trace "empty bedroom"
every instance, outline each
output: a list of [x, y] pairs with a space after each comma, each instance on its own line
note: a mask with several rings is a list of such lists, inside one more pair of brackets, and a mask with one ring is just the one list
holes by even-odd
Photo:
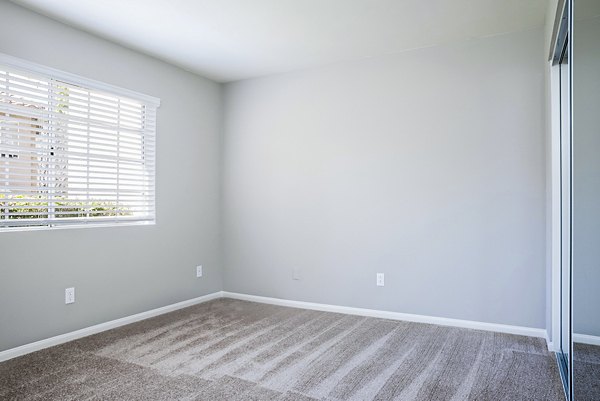
[[171, 400], [218, 401], [499, 400], [600, 401], [600, 13], [600, 0], [0, 0], [0, 400]]

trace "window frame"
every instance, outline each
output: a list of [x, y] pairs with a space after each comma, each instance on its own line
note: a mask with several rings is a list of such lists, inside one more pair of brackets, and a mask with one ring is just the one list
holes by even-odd
[[[87, 89], [99, 91], [111, 95], [138, 101], [148, 107], [153, 107], [157, 116], [161, 102], [159, 98], [117, 86], [39, 64], [2, 53], [0, 53], [0, 68], [5, 67], [43, 76]], [[101, 220], [88, 219], [87, 221], [58, 222], [54, 224], [40, 225], [19, 225], [11, 227], [0, 227], [0, 233], [24, 231], [54, 230], [59, 229], [86, 228], [114, 227], [127, 226], [156, 225], [156, 189], [152, 196], [152, 203], [154, 210], [151, 220], [113, 219]], [[156, 148], [158, 128], [155, 121], [153, 132], [154, 150], [152, 155], [153, 173], [151, 181], [156, 188]]]

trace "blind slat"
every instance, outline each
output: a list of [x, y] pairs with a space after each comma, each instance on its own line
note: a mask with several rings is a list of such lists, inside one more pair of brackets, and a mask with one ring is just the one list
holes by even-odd
[[[129, 136], [131, 135], [121, 135], [117, 132], [113, 133], [101, 133], [83, 129], [68, 129], [60, 132], [66, 132], [69, 137], [69, 141], [87, 142], [89, 138], [90, 143], [107, 144], [112, 145], [119, 141], [129, 147], [137, 147], [142, 145], [146, 147], [154, 147], [151, 144], [145, 143], [143, 135]], [[9, 126], [0, 121], [0, 131], [5, 138], [7, 143], [11, 141], [16, 141], [21, 138], [38, 142], [49, 142], [54, 131], [47, 130], [39, 127], [29, 126]]]
[[0, 150], [4, 149], [7, 150], [12, 148], [13, 150], [20, 151], [24, 148], [31, 152], [37, 151], [41, 152], [53, 151], [52, 147], [57, 146], [66, 146], [70, 149], [80, 149], [99, 152], [100, 151], [128, 153], [139, 155], [144, 148], [147, 153], [151, 153], [155, 146], [138, 145], [134, 146], [128, 142], [111, 144], [92, 142], [91, 141], [85, 142], [71, 139], [59, 140], [48, 138], [38, 140], [37, 138], [32, 139], [24, 138], [15, 139], [9, 138], [12, 144], [8, 143], [4, 144], [0, 143]]
[[[71, 124], [88, 125], [92, 127], [127, 132], [137, 133], [143, 130], [142, 125], [127, 123], [119, 124], [119, 121], [105, 121], [97, 119], [90, 119], [83, 117], [66, 114], [51, 110], [43, 109], [37, 109], [30, 107], [0, 102], [0, 110], [6, 114], [20, 116], [19, 122], [21, 122], [26, 118], [32, 119], [32, 124], [44, 125], [44, 122], [52, 121], [55, 125], [61, 123], [66, 125]], [[150, 127], [151, 120], [144, 118], [144, 125]], [[10, 119], [10, 116], [4, 116], [3, 119]]]

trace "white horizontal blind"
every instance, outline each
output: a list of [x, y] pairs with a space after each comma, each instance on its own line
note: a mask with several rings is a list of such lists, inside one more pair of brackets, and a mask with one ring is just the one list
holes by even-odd
[[89, 87], [48, 74], [8, 66], [0, 64], [0, 230], [21, 227], [52, 227], [70, 224], [113, 224], [123, 222], [153, 222], [155, 218], [155, 154], [156, 104]]

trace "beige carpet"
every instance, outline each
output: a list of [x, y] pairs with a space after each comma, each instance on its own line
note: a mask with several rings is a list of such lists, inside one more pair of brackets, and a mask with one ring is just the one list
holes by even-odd
[[596, 401], [600, 400], [600, 346], [579, 343], [575, 343], [573, 357], [574, 373], [573, 377], [575, 398], [578, 401]]
[[228, 299], [221, 299], [188, 308], [14, 359], [0, 364], [0, 400], [305, 400], [563, 400], [557, 365], [542, 339], [463, 329], [281, 307]]

